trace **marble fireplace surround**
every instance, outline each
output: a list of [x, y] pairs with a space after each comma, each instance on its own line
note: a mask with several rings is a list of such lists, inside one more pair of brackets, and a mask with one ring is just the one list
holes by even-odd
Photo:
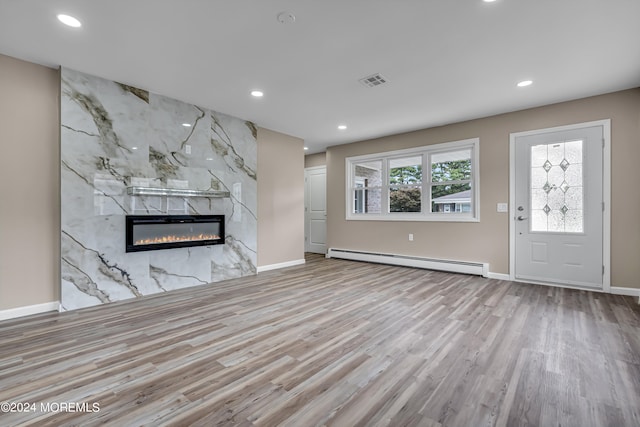
[[[196, 286], [256, 273], [257, 241], [257, 151], [256, 128], [252, 123], [140, 89], [64, 68], [61, 72], [61, 304], [63, 310], [75, 309], [187, 287]], [[225, 244], [141, 252], [125, 252], [125, 215], [159, 215], [225, 215]], [[139, 194], [131, 188], [158, 189], [158, 193]], [[190, 197], [195, 190], [199, 197]]]

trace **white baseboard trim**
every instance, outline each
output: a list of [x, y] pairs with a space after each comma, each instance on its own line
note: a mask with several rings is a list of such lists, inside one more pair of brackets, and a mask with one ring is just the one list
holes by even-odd
[[257, 273], [278, 269], [305, 264], [305, 259], [297, 259], [299, 260], [294, 260], [280, 263], [262, 266], [258, 266], [257, 269]]
[[617, 287], [616, 287], [612, 286], [610, 289], [610, 293], [612, 294], [623, 295], [631, 296], [640, 297], [640, 288]]
[[25, 316], [47, 312], [52, 311], [59, 311], [60, 305], [61, 304], [57, 301], [51, 302], [15, 308], [3, 310], [0, 310], [0, 320], [6, 320]]
[[502, 280], [507, 281], [511, 280], [509, 274], [506, 274], [489, 272], [487, 276], [490, 279]]

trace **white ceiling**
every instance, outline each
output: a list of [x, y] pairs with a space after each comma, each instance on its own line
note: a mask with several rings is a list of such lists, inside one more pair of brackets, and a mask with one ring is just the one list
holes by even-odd
[[[252, 121], [257, 125], [305, 139], [309, 153], [323, 151], [327, 146], [408, 131], [640, 86], [640, 0], [498, 0], [492, 3], [473, 0], [0, 0], [0, 53], [50, 66], [60, 65], [138, 87]], [[361, 85], [358, 79], [378, 72], [388, 79], [388, 83], [371, 89]], [[81, 29], [71, 29], [60, 24], [55, 17], [59, 12], [74, 15], [84, 23]], [[295, 14], [295, 24], [281, 24], [275, 17], [284, 10]], [[265, 91], [262, 99], [250, 97], [249, 92], [255, 88]], [[533, 86], [516, 88], [518, 80], [533, 79]], [[337, 130], [338, 124], [347, 124], [348, 130]]]

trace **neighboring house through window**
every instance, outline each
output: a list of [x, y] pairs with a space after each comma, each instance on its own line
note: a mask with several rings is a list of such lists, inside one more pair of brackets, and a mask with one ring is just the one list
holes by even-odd
[[434, 212], [471, 212], [471, 190], [466, 190], [458, 193], [455, 193], [439, 197], [433, 200], [434, 208]]

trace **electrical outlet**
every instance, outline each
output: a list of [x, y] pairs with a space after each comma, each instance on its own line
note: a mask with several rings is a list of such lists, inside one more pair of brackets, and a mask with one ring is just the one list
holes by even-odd
[[409, 241], [413, 241], [414, 240], [414, 236], [411, 232], [409, 235], [408, 233], [408, 239]]

